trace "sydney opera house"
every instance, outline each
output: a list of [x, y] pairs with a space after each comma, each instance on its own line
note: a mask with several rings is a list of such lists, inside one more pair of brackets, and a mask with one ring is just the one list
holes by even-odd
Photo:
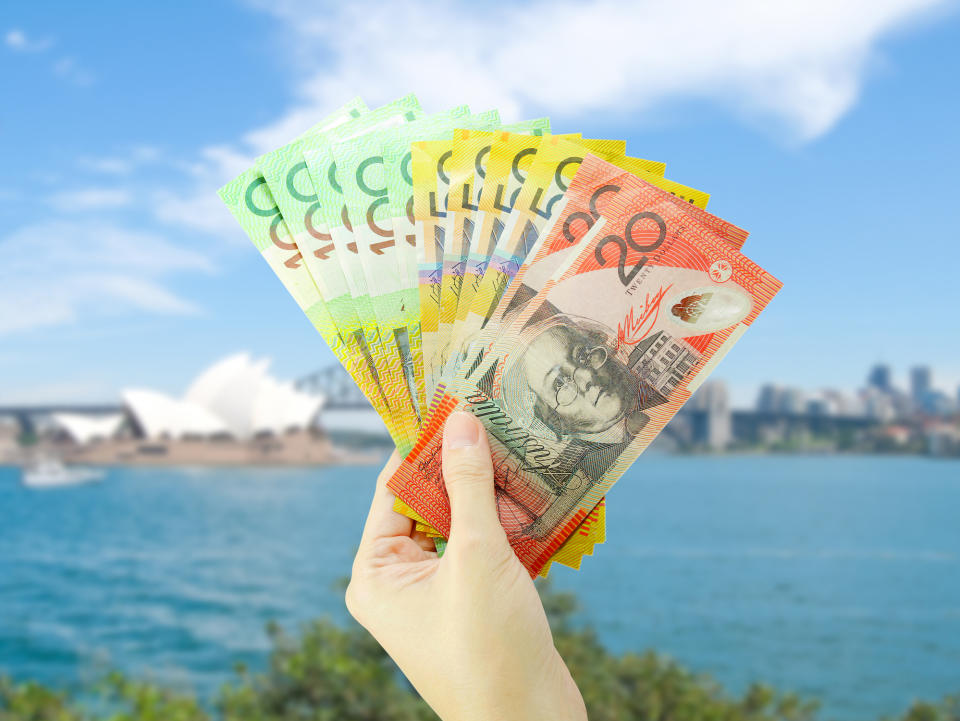
[[292, 383], [279, 381], [268, 373], [269, 360], [253, 360], [248, 354], [240, 353], [223, 359], [200, 374], [181, 398], [148, 389], [127, 389], [122, 392], [122, 411], [94, 416], [72, 413], [56, 413], [52, 417], [59, 441], [57, 451], [68, 461], [78, 463], [213, 464], [323, 463], [348, 459], [335, 449], [316, 423], [325, 400], [322, 395], [298, 390]]

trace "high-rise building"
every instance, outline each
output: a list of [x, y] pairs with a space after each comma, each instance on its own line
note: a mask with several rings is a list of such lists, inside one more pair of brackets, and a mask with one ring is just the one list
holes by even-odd
[[693, 430], [694, 442], [704, 444], [715, 450], [723, 450], [732, 442], [732, 416], [727, 388], [724, 381], [706, 381], [696, 392], [688, 403], [690, 410], [702, 412], [701, 423], [696, 425]]
[[891, 371], [889, 366], [884, 364], [877, 364], [871, 370], [868, 376], [868, 386], [883, 392], [888, 393], [892, 391]]
[[897, 417], [897, 413], [894, 407], [892, 397], [887, 393], [881, 391], [874, 387], [870, 387], [862, 391], [862, 396], [865, 414], [868, 418], [884, 423], [890, 422]]
[[805, 413], [806, 409], [806, 395], [802, 388], [789, 387], [784, 390], [782, 395], [780, 408], [778, 410], [783, 413], [795, 415], [799, 415]]
[[763, 413], [775, 413], [780, 411], [782, 402], [783, 389], [776, 385], [767, 383], [761, 387], [758, 396], [756, 404], [756, 411]]
[[913, 400], [917, 405], [922, 406], [932, 389], [932, 372], [929, 366], [917, 366], [911, 369], [910, 380], [911, 378], [911, 396]]
[[806, 394], [802, 389], [794, 387], [785, 387], [772, 384], [765, 384], [760, 389], [756, 405], [756, 410], [761, 413], [802, 415], [806, 412]]

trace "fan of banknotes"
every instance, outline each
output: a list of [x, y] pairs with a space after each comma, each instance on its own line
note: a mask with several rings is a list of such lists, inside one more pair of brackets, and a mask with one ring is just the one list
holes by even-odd
[[270, 266], [383, 420], [404, 461], [389, 483], [398, 505], [443, 550], [451, 519], [438, 456], [444, 420], [457, 408], [473, 412], [486, 426], [493, 450], [498, 511], [511, 544], [531, 575], [546, 574], [553, 561], [577, 568], [605, 537], [605, 494], [698, 387], [781, 287], [775, 278], [740, 253], [747, 232], [705, 211], [709, 195], [665, 178], [665, 163], [629, 156], [624, 141], [551, 133], [547, 118], [502, 125], [497, 110], [474, 114], [465, 106], [427, 115], [412, 95], [373, 110], [354, 99], [285, 146], [266, 154], [219, 193]]

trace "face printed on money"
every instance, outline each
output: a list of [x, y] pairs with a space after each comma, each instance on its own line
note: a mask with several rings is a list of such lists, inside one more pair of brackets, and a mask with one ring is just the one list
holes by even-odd
[[[617, 358], [609, 338], [603, 331], [567, 316], [555, 316], [546, 327], [529, 329], [534, 334], [527, 342], [525, 351], [508, 372], [512, 384], [525, 386], [519, 395], [535, 418], [560, 436], [602, 433], [620, 423], [638, 407], [638, 383], [625, 364]], [[518, 393], [514, 390], [513, 396], [516, 400]]]

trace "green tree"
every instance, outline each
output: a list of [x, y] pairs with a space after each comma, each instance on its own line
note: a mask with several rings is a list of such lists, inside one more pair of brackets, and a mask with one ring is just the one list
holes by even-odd
[[300, 640], [290, 637], [274, 624], [267, 628], [274, 646], [267, 673], [253, 674], [239, 668], [239, 682], [224, 687], [218, 704], [226, 721], [284, 721], [298, 719], [317, 721], [418, 721], [436, 718], [425, 703], [415, 694], [377, 642], [358, 626], [344, 630], [327, 621], [316, 621], [306, 627]]
[[[191, 695], [112, 673], [99, 685], [103, 700], [93, 706], [80, 704], [76, 699], [33, 682], [18, 683], [0, 678], [0, 721], [427, 721], [436, 718], [405, 680], [377, 643], [357, 625], [342, 628], [328, 621], [316, 621], [304, 627], [299, 637], [290, 636], [274, 624], [267, 628], [274, 646], [266, 670], [257, 674], [238, 667], [235, 679], [224, 687], [209, 709]], [[593, 630], [575, 625], [576, 598], [543, 585], [542, 595], [558, 648], [583, 693], [592, 721], [816, 721], [819, 703], [760, 684], [753, 685], [740, 697], [731, 694], [710, 677], [690, 672], [669, 659], [653, 652], [613, 655], [599, 642]], [[960, 721], [960, 697], [948, 697], [938, 703], [917, 701], [902, 716], [885, 718], [880, 721]]]

